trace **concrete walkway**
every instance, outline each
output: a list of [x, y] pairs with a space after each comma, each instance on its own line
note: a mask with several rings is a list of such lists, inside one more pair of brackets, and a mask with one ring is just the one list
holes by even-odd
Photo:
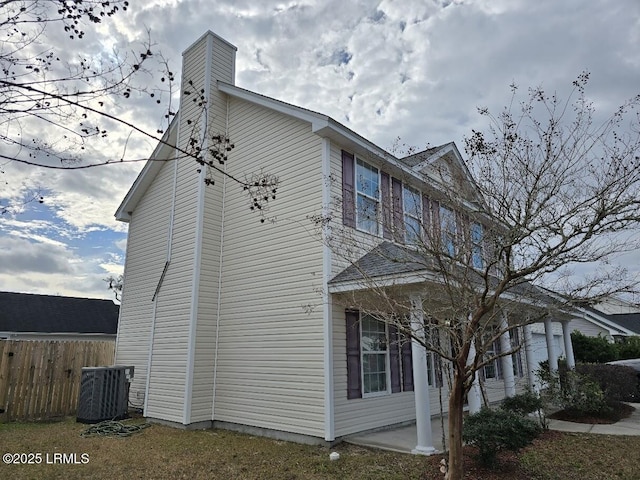
[[[393, 429], [355, 435], [345, 438], [346, 442], [362, 446], [377, 448], [405, 453], [410, 453], [416, 447], [416, 426], [415, 424]], [[640, 436], [640, 403], [631, 404], [636, 410], [628, 417], [614, 424], [585, 424], [549, 419], [549, 425], [550, 429], [559, 431], [585, 433], [615, 435]], [[439, 453], [443, 451], [442, 432], [442, 420], [444, 420], [445, 434], [447, 426], [447, 417], [442, 419], [438, 416], [432, 418], [432, 431], [433, 445]]]

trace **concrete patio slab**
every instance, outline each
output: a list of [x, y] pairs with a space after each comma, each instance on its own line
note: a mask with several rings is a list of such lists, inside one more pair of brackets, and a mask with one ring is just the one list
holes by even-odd
[[[404, 453], [411, 453], [416, 446], [417, 441], [416, 424], [393, 429], [383, 430], [345, 437], [346, 442], [361, 446], [376, 448]], [[568, 432], [614, 435], [640, 436], [640, 403], [631, 403], [636, 409], [631, 416], [613, 424], [586, 424], [549, 419], [549, 428], [553, 430]], [[447, 433], [447, 417], [442, 418], [438, 416], [432, 418], [432, 430], [433, 446], [437, 453], [444, 451], [442, 439], [442, 419], [444, 423], [444, 432]]]

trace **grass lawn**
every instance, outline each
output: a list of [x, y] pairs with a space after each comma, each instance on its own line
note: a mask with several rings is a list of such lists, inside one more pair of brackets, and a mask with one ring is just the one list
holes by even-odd
[[[330, 449], [325, 447], [301, 445], [219, 430], [184, 431], [155, 424], [129, 437], [80, 437], [86, 426], [69, 419], [58, 423], [16, 423], [0, 424], [0, 453], [41, 453], [41, 463], [24, 465], [0, 464], [0, 478], [23, 479], [175, 479], [367, 479], [442, 479], [439, 469], [440, 456], [424, 457], [374, 450], [343, 444]], [[476, 468], [470, 449], [465, 452], [469, 479], [495, 480], [500, 479], [560, 479], [564, 480], [617, 479], [635, 480], [640, 478], [640, 437], [623, 437], [547, 432], [530, 447], [516, 455], [510, 454], [503, 457], [501, 472], [489, 472]], [[78, 464], [53, 463], [55, 453], [74, 454]], [[329, 460], [330, 451], [339, 451], [341, 458], [334, 462]]]

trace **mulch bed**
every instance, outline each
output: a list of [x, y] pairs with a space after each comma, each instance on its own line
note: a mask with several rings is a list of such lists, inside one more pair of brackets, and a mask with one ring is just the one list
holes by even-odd
[[559, 420], [568, 421], [576, 423], [599, 424], [612, 424], [617, 422], [624, 418], [628, 418], [635, 410], [634, 406], [621, 402], [611, 402], [612, 411], [609, 414], [596, 416], [582, 413], [571, 409], [567, 409], [556, 412], [549, 416], [549, 418]]

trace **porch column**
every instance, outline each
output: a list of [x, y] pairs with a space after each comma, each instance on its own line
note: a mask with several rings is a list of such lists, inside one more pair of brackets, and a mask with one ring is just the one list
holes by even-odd
[[547, 347], [549, 368], [550, 372], [558, 372], [558, 359], [555, 347], [555, 344], [553, 336], [552, 325], [551, 319], [547, 317], [544, 321], [546, 341]]
[[539, 386], [535, 380], [536, 376], [536, 371], [538, 366], [534, 364], [533, 339], [530, 325], [526, 325], [523, 327], [526, 358], [527, 374], [528, 384], [531, 389], [537, 391]]
[[565, 320], [561, 322], [562, 326], [563, 336], [567, 366], [570, 369], [575, 369], [575, 360], [569, 328], [569, 320]]
[[[501, 356], [503, 379], [504, 383], [505, 395], [507, 397], [512, 397], [516, 395], [515, 379], [513, 369], [513, 358], [511, 354], [510, 355]], [[503, 312], [500, 319], [500, 323], [499, 327], [502, 332], [499, 339], [501, 352], [509, 351], [513, 349], [511, 342], [511, 337], [508, 328], [507, 314]]]
[[422, 454], [427, 455], [435, 453], [436, 451], [433, 445], [431, 423], [430, 404], [428, 386], [427, 353], [425, 347], [417, 341], [418, 338], [424, 341], [425, 337], [424, 324], [424, 315], [422, 305], [422, 297], [418, 294], [412, 294], [410, 297], [410, 313], [411, 329], [413, 336], [411, 341], [412, 353], [414, 387], [416, 414], [417, 446], [412, 450], [412, 454]]
[[[471, 387], [467, 395], [468, 404], [469, 408], [469, 413], [472, 414], [479, 412], [482, 406], [482, 397], [479, 380], [479, 376], [480, 372], [476, 371], [474, 375], [474, 379], [472, 383]], [[474, 339], [471, 343], [469, 352], [467, 360], [467, 365], [472, 364], [476, 354], [475, 341]]]

